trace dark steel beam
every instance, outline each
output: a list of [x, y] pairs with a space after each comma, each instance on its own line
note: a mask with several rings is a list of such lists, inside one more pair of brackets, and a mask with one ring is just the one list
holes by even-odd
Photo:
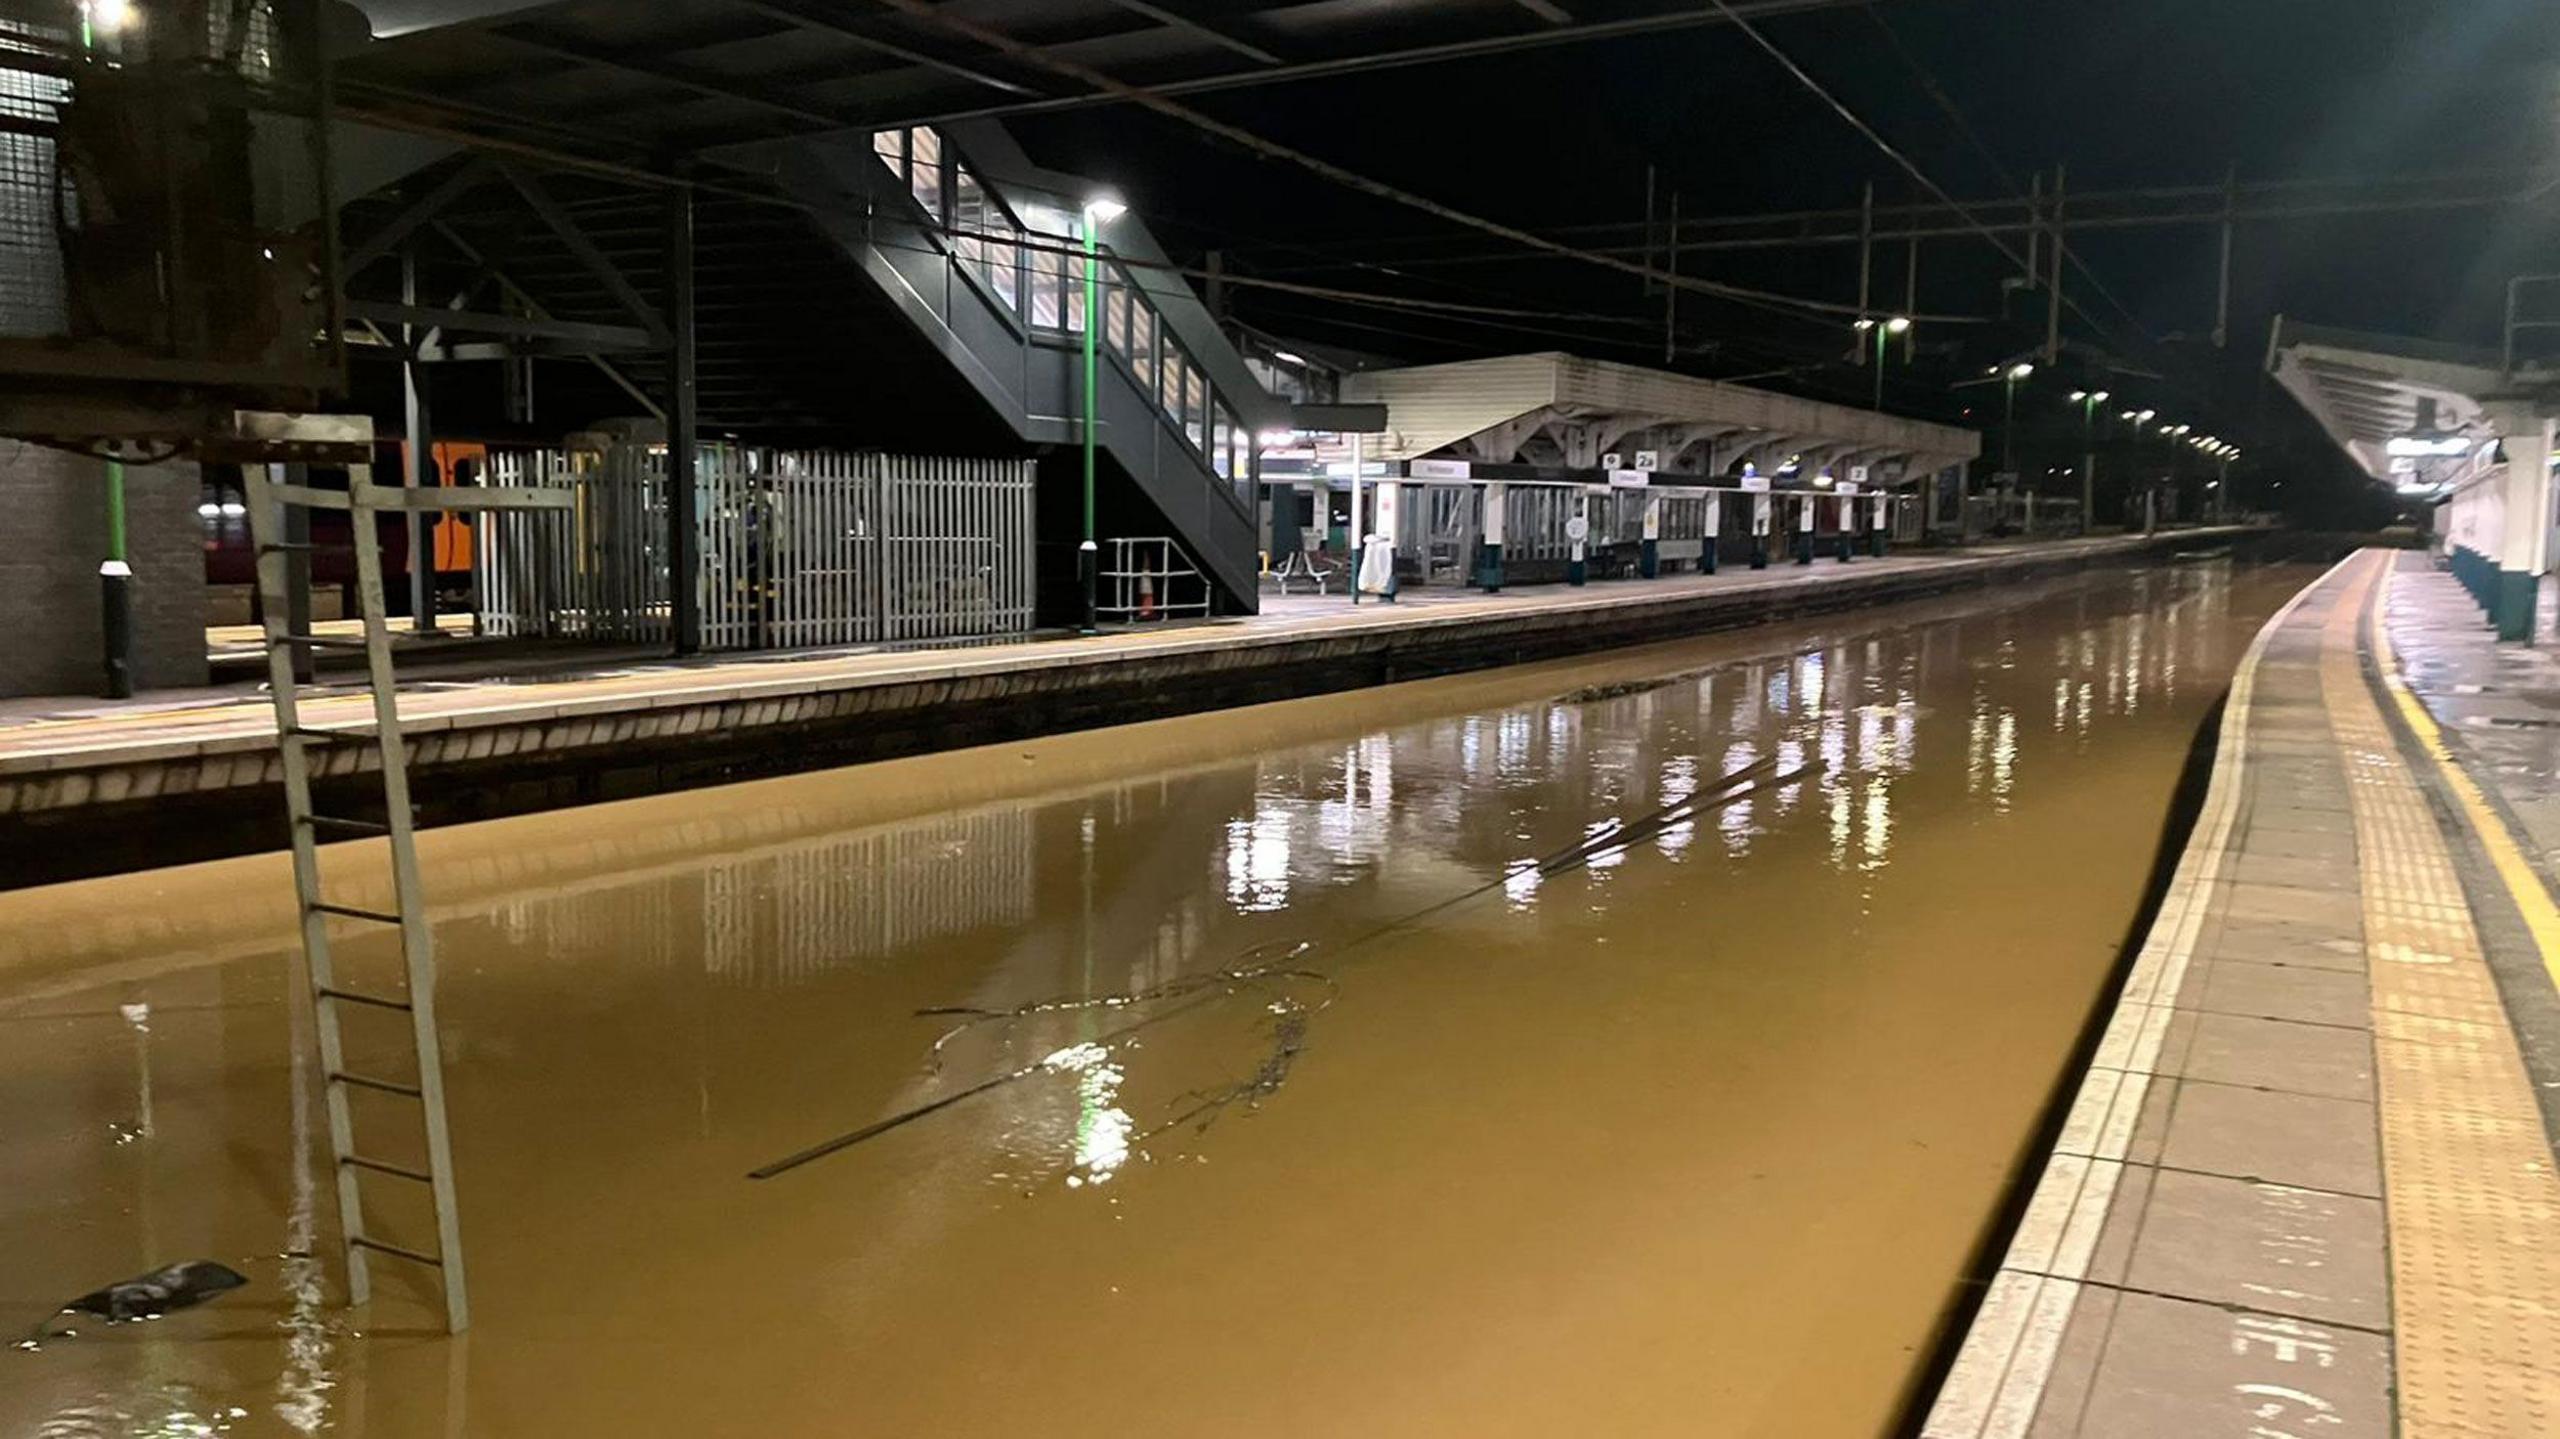
[[394, 251], [417, 229], [435, 219], [460, 196], [494, 177], [487, 162], [476, 157], [469, 159], [443, 181], [414, 200], [350, 251], [344, 262], [343, 274], [351, 277]]
[[587, 344], [599, 350], [646, 350], [658, 347], [658, 343], [645, 329], [554, 319], [454, 311], [393, 302], [349, 299], [345, 312], [351, 319], [385, 324], [438, 327], [459, 333], [504, 335]]
[[641, 324], [659, 344], [665, 344], [670, 337], [655, 309], [610, 259], [585, 234], [576, 221], [531, 174], [514, 165], [501, 163], [501, 172], [588, 271], [605, 286], [624, 310]]
[[[1264, 65], [1279, 65], [1285, 63], [1283, 57], [1197, 19], [1143, 0], [1110, 0], [1117, 8], [1199, 37]], [[1544, 3], [1544, 0], [1521, 0], [1521, 3]]]
[[[1712, 8], [1700, 7], [1666, 14], [1611, 21], [1553, 25], [1541, 29], [1279, 65], [1145, 84], [1146, 91], [1159, 96], [1181, 96], [1470, 59], [1555, 45], [1662, 34], [1727, 24], [1726, 16]], [[1124, 103], [1125, 97], [1104, 89], [1074, 95], [940, 112], [876, 116], [867, 128], [884, 128], [893, 124], [940, 123]], [[1866, 4], [1870, 0], [1734, 0], [1734, 9], [1748, 19]]]
[[779, 3], [775, 0], [730, 0], [736, 7], [804, 30], [826, 33], [875, 51], [1005, 93], [1036, 97], [1043, 93], [1034, 87], [1008, 80], [979, 69], [873, 36], [832, 15], [807, 9], [801, 3]]
[[806, 123], [836, 128], [862, 127], [859, 117], [809, 108], [777, 95], [744, 89], [661, 63], [567, 46], [504, 28], [495, 28], [482, 32], [516, 47], [578, 65], [617, 72], [680, 88], [700, 96], [744, 105]]

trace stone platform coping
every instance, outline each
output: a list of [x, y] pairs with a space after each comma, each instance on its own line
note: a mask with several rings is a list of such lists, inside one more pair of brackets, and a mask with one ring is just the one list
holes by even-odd
[[2531, 983], [2560, 980], [2560, 912], [2405, 686], [2380, 616], [2395, 567], [2421, 559], [2365, 550], [2296, 596], [2258, 635], [2232, 681], [2209, 793], [2167, 895], [2135, 960], [2026, 1207], [1922, 1431], [1930, 1439], [2239, 1434], [2320, 1439], [2560, 1433], [2560, 1179], [2526, 1059], [2492, 962], [2501, 905], [2523, 916]]
[[[1766, 571], [1605, 582], [1583, 589], [1550, 586], [1500, 594], [1422, 591], [1395, 605], [1297, 596], [1276, 601], [1259, 616], [1135, 632], [943, 648], [660, 663], [564, 679], [402, 687], [401, 724], [413, 735], [684, 707], [829, 694], [865, 688], [1024, 674], [1119, 662], [1236, 653], [1315, 640], [1374, 641], [1501, 622], [1567, 621], [1618, 612], [1764, 599], [1810, 586], [1856, 585], [1923, 574], [1953, 576], [2020, 563], [2093, 558], [2231, 537], [2247, 530], [2223, 527], [2054, 542], [1989, 545], [1951, 553], [1909, 553], [1800, 567], [1781, 559]], [[95, 766], [177, 761], [273, 750], [273, 722], [264, 699], [253, 693], [174, 705], [146, 698], [114, 707], [86, 701], [76, 716], [0, 721], [0, 777]], [[303, 702], [305, 724], [370, 732], [371, 699], [360, 691], [322, 695]]]

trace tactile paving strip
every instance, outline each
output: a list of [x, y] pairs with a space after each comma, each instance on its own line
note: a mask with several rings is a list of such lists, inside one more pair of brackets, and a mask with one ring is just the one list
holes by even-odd
[[2325, 625], [2320, 674], [2331, 726], [2346, 766], [2362, 871], [2362, 908], [2369, 955], [2392, 1282], [2400, 1430], [2410, 1437], [2560, 1435], [2560, 1186], [2528, 1077], [2488, 967], [2451, 857], [2361, 670], [2356, 626], [2370, 615], [2373, 653], [2387, 667], [2391, 652], [2381, 630], [2375, 576], [2387, 573], [2388, 555], [2367, 555]]

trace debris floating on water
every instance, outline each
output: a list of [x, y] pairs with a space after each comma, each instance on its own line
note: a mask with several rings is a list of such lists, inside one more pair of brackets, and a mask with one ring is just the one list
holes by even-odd
[[193, 1306], [248, 1283], [246, 1277], [219, 1262], [198, 1259], [181, 1262], [80, 1295], [43, 1320], [19, 1348], [36, 1349], [46, 1339], [69, 1336], [73, 1332], [52, 1327], [63, 1314], [81, 1313], [99, 1317], [112, 1324], [158, 1319], [171, 1312]]

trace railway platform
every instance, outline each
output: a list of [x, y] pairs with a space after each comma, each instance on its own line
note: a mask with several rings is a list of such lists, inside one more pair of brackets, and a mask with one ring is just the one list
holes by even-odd
[[[2227, 545], [2254, 532], [2225, 528], [1923, 551], [1716, 574], [1504, 591], [1414, 591], [1392, 604], [1310, 595], [1274, 597], [1252, 618], [953, 648], [815, 651], [696, 661], [628, 661], [547, 672], [519, 658], [504, 673], [473, 681], [439, 669], [402, 683], [401, 718], [424, 820], [482, 818], [1297, 696], [1653, 641]], [[278, 759], [269, 704], [253, 686], [122, 701], [14, 701], [0, 707], [0, 817], [0, 875], [28, 884], [106, 871], [78, 866], [128, 847], [136, 819], [188, 846], [130, 863], [172, 862], [276, 847]], [[370, 697], [352, 684], [303, 703], [305, 723], [361, 735], [370, 728]], [[368, 751], [349, 744], [323, 752], [315, 781], [344, 801], [364, 789]], [[94, 847], [81, 834], [124, 839]]]
[[2552, 1146], [2560, 1115], [2560, 923], [2549, 875], [2560, 786], [2547, 759], [2560, 670], [2541, 652], [2500, 645], [2456, 582], [2415, 552], [2355, 553], [2268, 622], [2233, 681], [2205, 806], [1925, 1425], [1928, 1439], [2014, 1439], [2219, 1433], [2316, 1438], [2560, 1433], [2560, 1189]]

